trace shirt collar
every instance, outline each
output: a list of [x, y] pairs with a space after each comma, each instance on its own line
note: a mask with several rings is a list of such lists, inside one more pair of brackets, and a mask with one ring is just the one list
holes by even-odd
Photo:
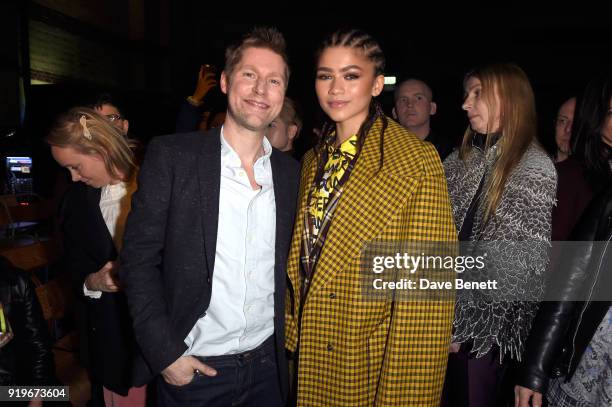
[[[220, 132], [221, 150], [221, 156], [222, 162], [227, 162], [228, 165], [241, 167], [241, 162], [239, 156], [227, 141], [224, 136], [224, 130], [222, 125]], [[254, 166], [262, 165], [264, 162], [268, 161], [272, 153], [272, 146], [265, 136], [263, 138], [262, 143], [264, 154], [256, 160]]]

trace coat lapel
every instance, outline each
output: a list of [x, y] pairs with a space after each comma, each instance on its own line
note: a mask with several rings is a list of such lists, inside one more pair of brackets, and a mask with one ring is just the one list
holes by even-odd
[[203, 212], [202, 221], [202, 228], [204, 235], [204, 244], [208, 275], [211, 279], [214, 266], [218, 226], [219, 202], [220, 187], [221, 159], [220, 129], [216, 129], [202, 134], [201, 150], [198, 158], [197, 165], [200, 199]]
[[291, 246], [287, 266], [287, 273], [292, 287], [291, 291], [294, 301], [293, 313], [297, 319], [297, 308], [296, 304], [300, 304], [301, 299], [300, 296], [301, 291], [300, 286], [300, 253], [304, 228], [304, 218], [307, 208], [307, 201], [309, 189], [314, 180], [316, 169], [316, 159], [311, 155], [314, 151], [310, 150], [305, 157], [302, 165], [300, 179], [300, 187], [297, 205], [297, 210], [291, 242]]
[[[360, 255], [364, 243], [376, 239], [393, 215], [411, 196], [418, 184], [418, 178], [409, 174], [395, 174], [384, 169], [378, 171], [379, 161], [379, 133], [381, 125], [380, 120], [371, 129], [355, 168], [348, 181], [335, 211], [328, 235], [316, 267], [309, 296], [315, 293], [351, 262]], [[393, 159], [391, 154], [386, 154], [385, 161]]]

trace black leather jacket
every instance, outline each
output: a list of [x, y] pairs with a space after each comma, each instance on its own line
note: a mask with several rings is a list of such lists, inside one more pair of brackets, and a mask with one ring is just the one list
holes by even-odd
[[[600, 301], [611, 298], [612, 289], [612, 186], [609, 186], [594, 198], [583, 214], [573, 231], [571, 240], [584, 242], [569, 250], [565, 250], [559, 263], [561, 267], [555, 272], [549, 290], [554, 290], [557, 299], [587, 299], [587, 301], [557, 301], [543, 302], [537, 316], [528, 340], [525, 358], [517, 377], [517, 384], [541, 393], [546, 393], [549, 378], [563, 376], [570, 381], [585, 350], [612, 303], [612, 301]], [[594, 241], [598, 244], [586, 244]]]
[[26, 274], [10, 265], [6, 259], [0, 256], [0, 300], [3, 304], [5, 316], [10, 323], [14, 336], [10, 342], [0, 349], [0, 385], [54, 385], [54, 380], [53, 356], [51, 351], [49, 334], [43, 318], [42, 311], [37, 299], [33, 285]]

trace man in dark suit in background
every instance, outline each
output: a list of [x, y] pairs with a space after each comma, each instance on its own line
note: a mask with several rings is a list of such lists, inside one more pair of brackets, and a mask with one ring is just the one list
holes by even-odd
[[280, 112], [289, 77], [284, 37], [272, 28], [256, 28], [239, 43], [226, 51], [226, 63], [219, 85], [228, 98], [227, 119], [222, 127], [204, 134], [200, 132], [160, 137], [150, 143], [139, 177], [139, 188], [134, 196], [124, 240], [120, 273], [134, 323], [135, 335], [143, 356], [135, 368], [136, 383], [145, 383], [158, 373], [158, 404], [166, 406], [203, 405], [254, 405], [281, 406], [286, 396], [288, 379], [284, 348], [284, 299], [286, 284], [286, 259], [294, 217], [299, 167], [295, 160], [273, 148], [264, 136], [268, 126]]

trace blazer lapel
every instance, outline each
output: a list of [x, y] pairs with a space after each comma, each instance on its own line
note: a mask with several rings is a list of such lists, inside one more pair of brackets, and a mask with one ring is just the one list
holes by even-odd
[[283, 175], [285, 171], [279, 159], [278, 154], [283, 154], [273, 149], [271, 157], [271, 161], [273, 180], [274, 195], [276, 210], [275, 261], [277, 265], [284, 265], [289, 244], [288, 239], [291, 228], [290, 220], [293, 219], [293, 214], [289, 213], [291, 206], [289, 192], [291, 188], [288, 184], [289, 178]]
[[202, 229], [204, 233], [204, 246], [205, 250], [208, 276], [212, 279], [216, 249], [216, 245], [218, 226], [221, 162], [221, 154], [220, 129], [216, 129], [202, 134], [201, 150], [197, 162], [197, 173], [199, 185], [200, 198], [203, 212], [202, 219]]
[[379, 160], [379, 132], [382, 124], [378, 120], [371, 130], [353, 172], [345, 185], [344, 190], [333, 216], [332, 222], [316, 267], [310, 291], [313, 295], [340, 271], [360, 255], [364, 243], [376, 239], [393, 215], [411, 196], [418, 184], [418, 179], [407, 174], [395, 174], [382, 169], [378, 172]]

